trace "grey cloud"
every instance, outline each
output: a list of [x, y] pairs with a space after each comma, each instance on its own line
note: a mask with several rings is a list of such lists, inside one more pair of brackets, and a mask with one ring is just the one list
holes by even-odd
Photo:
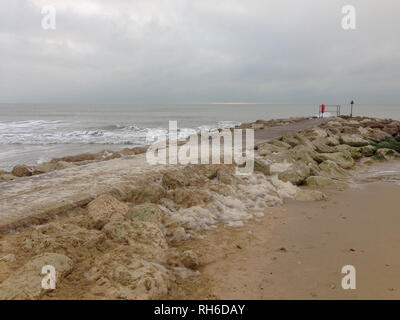
[[[397, 84], [400, 73], [399, 43], [400, 25], [397, 18], [400, 7], [397, 0], [367, 1], [355, 0], [351, 3], [357, 8], [357, 31], [344, 31], [341, 27], [341, 8], [348, 3], [340, 0], [324, 1], [313, 0], [247, 1], [235, 0], [217, 1], [206, 0], [198, 1], [182, 0], [170, 1], [152, 0], [130, 1], [72, 0], [44, 1], [2, 0], [0, 4], [0, 102], [43, 102], [58, 103], [81, 102], [173, 103], [227, 101], [256, 101], [294, 103], [316, 103], [324, 101], [341, 103], [353, 98], [362, 103], [398, 103], [400, 96]], [[57, 28], [54, 32], [41, 30], [41, 5], [51, 3], [57, 8]]]

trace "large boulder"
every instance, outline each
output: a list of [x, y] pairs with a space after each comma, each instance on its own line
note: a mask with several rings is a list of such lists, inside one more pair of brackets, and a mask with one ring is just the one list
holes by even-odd
[[126, 217], [128, 219], [133, 221], [138, 220], [143, 221], [147, 221], [155, 223], [161, 223], [163, 214], [162, 211], [158, 205], [151, 203], [146, 203], [138, 205], [137, 205], [132, 208], [127, 212]]
[[310, 175], [310, 169], [305, 163], [301, 161], [298, 161], [294, 163], [288, 169], [280, 173], [279, 172], [278, 178], [283, 181], [286, 182], [291, 182], [292, 184], [299, 185]]
[[129, 246], [131, 251], [136, 254], [147, 260], [163, 264], [166, 262], [168, 251], [168, 246], [166, 238], [158, 223], [153, 223], [153, 222], [137, 220], [133, 221], [125, 221], [111, 222], [104, 226], [103, 231], [109, 239], [124, 245]]
[[336, 151], [335, 148], [326, 144], [326, 140], [324, 139], [315, 139], [317, 140], [313, 140], [312, 142], [315, 147], [317, 152], [322, 153], [331, 153]]
[[290, 145], [282, 141], [277, 139], [274, 139], [269, 142], [269, 143], [280, 148], [286, 149], [290, 149], [291, 147]]
[[385, 148], [381, 148], [376, 151], [376, 158], [380, 160], [389, 160], [400, 159], [400, 153], [392, 149]]
[[323, 176], [339, 178], [347, 175], [347, 172], [337, 164], [334, 162], [330, 160], [326, 160], [319, 164], [320, 171], [320, 175]]
[[340, 144], [339, 137], [335, 135], [330, 134], [330, 135], [323, 140], [325, 144], [332, 147], [336, 146]]
[[301, 190], [299, 191], [298, 191], [295, 197], [295, 200], [300, 201], [307, 201], [305, 202], [312, 201], [318, 201], [327, 200], [327, 196], [323, 193], [317, 190]]
[[390, 139], [393, 137], [387, 133], [382, 131], [383, 130], [375, 129], [368, 129], [368, 132], [363, 135], [366, 139], [372, 140], [374, 142], [379, 142]]
[[318, 157], [317, 161], [322, 162], [326, 160], [329, 160], [334, 162], [344, 169], [348, 169], [353, 167], [354, 165], [354, 161], [349, 152], [343, 151], [345, 152], [325, 153], [318, 154], [317, 159]]
[[38, 165], [34, 167], [33, 168], [33, 175], [42, 174], [50, 172], [55, 170], [56, 168], [56, 164], [54, 163], [48, 162], [50, 163], [43, 163]]
[[315, 148], [311, 141], [307, 138], [298, 133], [289, 132], [289, 133], [284, 134], [282, 137], [282, 141], [288, 144], [292, 147], [295, 147], [299, 145], [304, 145], [312, 149], [316, 149]]
[[254, 161], [254, 171], [263, 173], [263, 174], [268, 176], [269, 175], [271, 174], [270, 169], [270, 164], [266, 161], [260, 158], [255, 158]]
[[185, 176], [182, 172], [178, 171], [168, 171], [163, 175], [162, 180], [162, 185], [165, 189], [169, 190], [170, 189], [174, 189], [178, 187], [183, 187], [188, 185], [189, 184], [189, 180], [187, 176]]
[[56, 290], [58, 285], [68, 273], [70, 273], [73, 267], [73, 263], [71, 259], [64, 255], [56, 253], [45, 253], [35, 257], [18, 270], [12, 275], [0, 284], [0, 300], [29, 300], [41, 298], [46, 292], [51, 291], [51, 289], [43, 289], [42, 282], [45, 276], [42, 272], [44, 266], [50, 266], [54, 267], [56, 274]]
[[55, 169], [57, 170], [61, 170], [75, 167], [76, 165], [76, 164], [64, 161], [57, 161], [55, 165]]
[[336, 180], [331, 178], [320, 176], [311, 176], [306, 179], [305, 183], [307, 186], [319, 188], [320, 187], [331, 187], [341, 189], [343, 189], [347, 187], [347, 183], [339, 180]]
[[368, 141], [362, 138], [362, 136], [355, 134], [344, 134], [340, 136], [340, 141], [343, 145], [344, 144], [354, 147], [360, 147], [368, 145], [369, 143]]
[[164, 197], [166, 193], [166, 191], [161, 185], [157, 184], [145, 184], [141, 186], [134, 189], [130, 192], [129, 200], [134, 203], [138, 204], [145, 203], [157, 203], [161, 200], [160, 199]]
[[199, 260], [197, 254], [191, 250], [185, 250], [181, 255], [181, 260], [183, 265], [187, 268], [191, 269], [195, 269], [197, 268], [199, 264]]
[[91, 219], [93, 223], [92, 228], [100, 229], [109, 222], [115, 221], [119, 221], [124, 220], [125, 216], [129, 209], [127, 205], [119, 201], [115, 198], [110, 195], [105, 194], [92, 201], [88, 206], [88, 214]]
[[12, 173], [13, 175], [17, 177], [23, 177], [32, 176], [32, 168], [25, 165], [17, 165], [13, 168]]
[[264, 156], [272, 153], [285, 151], [286, 149], [287, 148], [279, 147], [278, 146], [268, 143], [264, 143], [257, 146], [258, 154], [259, 152], [260, 156]]
[[361, 154], [365, 157], [370, 157], [374, 155], [375, 151], [375, 147], [371, 145], [366, 146], [362, 147], [360, 149]]
[[336, 146], [335, 149], [338, 153], [339, 152], [349, 153], [353, 159], [357, 160], [362, 158], [363, 156], [361, 152], [361, 147], [357, 148], [358, 147], [354, 147], [344, 144], [343, 144]]
[[295, 161], [300, 160], [298, 161], [302, 161], [307, 164], [314, 163], [315, 163], [315, 158], [316, 160], [318, 154], [314, 149], [315, 147], [312, 148], [306, 145], [298, 145], [292, 149], [287, 152], [287, 154], [282, 154], [283, 160], [291, 161], [289, 160], [292, 159]]
[[331, 128], [340, 128], [342, 127], [342, 123], [340, 121], [334, 120], [329, 121], [326, 125], [326, 127]]
[[39, 254], [43, 252], [55, 252], [70, 256], [73, 260], [77, 259], [78, 261], [84, 259], [88, 255], [92, 254], [92, 251], [98, 247], [101, 247], [104, 242], [105, 238], [104, 234], [98, 230], [89, 229], [70, 223], [63, 223], [54, 222], [39, 226], [33, 230], [24, 238], [23, 243], [14, 249], [19, 251], [28, 252], [31, 254]]
[[[90, 270], [85, 275], [86, 278], [91, 280], [91, 285], [83, 299], [93, 299], [93, 297], [106, 297], [109, 299], [140, 300], [155, 300], [167, 296], [172, 288], [172, 280], [169, 271], [161, 264], [153, 262], [147, 261], [135, 253], [135, 248], [126, 245], [122, 245], [110, 252], [105, 254], [99, 259], [95, 259]], [[92, 279], [98, 280], [94, 282]]]
[[187, 208], [198, 205], [203, 206], [211, 201], [211, 197], [209, 193], [199, 189], [195, 187], [185, 187], [183, 188], [177, 188], [169, 191], [166, 198], [171, 199], [178, 207], [183, 208]]
[[1, 174], [0, 177], [0, 182], [4, 182], [13, 180], [17, 178], [17, 177], [11, 174], [7, 173], [3, 174]]

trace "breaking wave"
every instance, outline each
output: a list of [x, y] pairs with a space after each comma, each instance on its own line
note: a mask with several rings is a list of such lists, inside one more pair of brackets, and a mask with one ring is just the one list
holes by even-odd
[[[133, 125], [125, 125], [119, 124], [113, 125], [84, 127], [79, 123], [54, 120], [49, 121], [45, 120], [31, 120], [27, 121], [0, 122], [0, 145], [40, 145], [63, 144], [87, 144], [132, 145], [145, 145], [163, 138], [168, 132], [168, 128], [143, 128]], [[178, 128], [178, 138], [184, 138], [201, 130], [209, 130], [221, 128], [230, 128], [241, 123], [230, 121], [220, 121], [215, 126], [207, 125], [194, 128]]]

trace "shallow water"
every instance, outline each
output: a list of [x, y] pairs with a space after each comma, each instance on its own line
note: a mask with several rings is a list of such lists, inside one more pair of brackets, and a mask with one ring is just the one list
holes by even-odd
[[357, 185], [366, 183], [377, 182], [385, 182], [394, 183], [400, 185], [400, 161], [394, 160], [392, 161], [382, 162], [378, 162], [370, 166], [364, 166], [354, 171], [353, 174], [352, 182]]

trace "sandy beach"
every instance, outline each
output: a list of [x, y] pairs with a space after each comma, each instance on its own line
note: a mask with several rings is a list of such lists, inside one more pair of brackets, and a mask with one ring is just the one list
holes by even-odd
[[[387, 183], [372, 183], [361, 187], [339, 192], [327, 191], [330, 200], [322, 202], [302, 202], [290, 200], [283, 207], [270, 209], [264, 217], [248, 223], [245, 227], [238, 229], [223, 227], [218, 231], [209, 232], [206, 239], [190, 241], [184, 245], [185, 249], [196, 249], [199, 254], [201, 275], [185, 281], [178, 292], [171, 299], [274, 299], [400, 299], [400, 293], [398, 244], [400, 239], [397, 230], [400, 217], [398, 213], [400, 186]], [[342, 266], [351, 264], [357, 268], [357, 290], [342, 290], [341, 281], [344, 276], [341, 272]]]
[[[110, 151], [60, 158], [35, 166], [17, 166], [10, 172], [0, 172], [0, 299], [310, 299], [399, 298], [397, 243], [398, 195], [400, 190], [398, 173], [400, 122], [388, 119], [354, 118], [342, 117], [326, 120], [301, 118], [243, 123], [237, 129], [255, 129], [254, 172], [247, 176], [237, 176], [234, 165], [151, 165], [146, 162], [146, 148], [125, 149], [119, 152]], [[345, 265], [355, 265], [357, 272], [357, 289], [348, 291], [341, 288], [341, 268]], [[44, 265], [53, 265], [57, 272], [57, 289], [43, 289], [41, 270]]]

